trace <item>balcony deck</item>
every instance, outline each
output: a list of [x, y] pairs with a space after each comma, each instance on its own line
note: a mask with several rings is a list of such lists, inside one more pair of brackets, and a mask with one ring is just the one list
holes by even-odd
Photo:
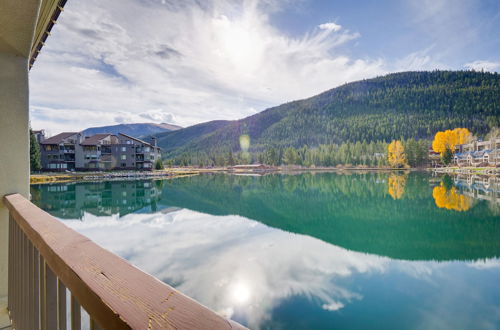
[[[190, 298], [130, 264], [123, 259], [96, 244], [86, 237], [74, 231], [18, 194], [4, 196], [4, 203], [9, 211], [9, 275], [8, 308], [14, 329], [66, 329], [67, 315], [71, 318], [71, 329], [80, 329], [81, 307], [89, 314], [91, 329], [245, 329], [240, 324], [224, 318]], [[70, 292], [70, 312], [66, 311], [66, 291]]]

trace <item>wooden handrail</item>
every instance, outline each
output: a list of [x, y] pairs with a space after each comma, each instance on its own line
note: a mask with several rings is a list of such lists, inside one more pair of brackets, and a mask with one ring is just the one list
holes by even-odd
[[223, 317], [148, 274], [135, 267], [120, 257], [101, 247], [86, 237], [71, 229], [18, 194], [4, 196], [4, 203], [10, 211], [10, 215], [55, 275], [64, 285], [95, 322], [104, 329], [245, 329], [239, 324]]

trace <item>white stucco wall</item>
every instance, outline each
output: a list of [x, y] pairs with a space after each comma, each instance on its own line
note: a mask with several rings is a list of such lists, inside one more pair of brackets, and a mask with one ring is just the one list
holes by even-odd
[[[0, 5], [0, 199], [6, 194], [20, 193], [27, 197], [29, 193], [29, 140], [28, 125], [29, 121], [28, 64], [29, 53], [38, 11], [40, 0], [1, 0]], [[9, 323], [6, 313], [7, 295], [8, 289], [7, 285], [8, 227], [8, 212], [0, 200], [0, 329]]]

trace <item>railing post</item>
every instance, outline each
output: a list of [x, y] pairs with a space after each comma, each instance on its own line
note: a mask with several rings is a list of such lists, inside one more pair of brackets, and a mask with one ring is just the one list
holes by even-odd
[[46, 318], [47, 320], [46, 311], [46, 306], [45, 283], [45, 262], [42, 255], [40, 253], [39, 256], [39, 291], [40, 323], [40, 329], [43, 330], [48, 330], [46, 326]]
[[33, 286], [34, 298], [33, 302], [34, 316], [32, 321], [32, 325], [33, 329], [40, 329], [40, 298], [41, 300], [40, 291], [40, 283], [39, 278], [40, 280], [39, 273], [40, 255], [37, 249], [33, 245], [33, 269], [32, 276]]
[[58, 283], [57, 290], [57, 295], [58, 297], [57, 302], [58, 306], [57, 310], [58, 330], [65, 330], [67, 329], [66, 312], [66, 288], [60, 279], [58, 279], [57, 282]]
[[45, 303], [46, 313], [45, 311], [46, 319], [46, 326], [48, 330], [57, 329], [57, 313], [58, 309], [57, 300], [57, 278], [52, 271], [49, 266], [45, 263]]
[[90, 319], [90, 330], [101, 330], [101, 329], [97, 323], [91, 318]]
[[13, 284], [14, 272], [14, 235], [15, 229], [14, 231], [15, 222], [9, 214], [9, 232], [8, 255], [8, 311], [12, 320], [13, 303], [14, 299], [14, 292], [12, 282]]
[[28, 269], [26, 270], [28, 283], [28, 302], [29, 306], [28, 311], [29, 309], [28, 316], [28, 327], [34, 329], [33, 325], [33, 321], [35, 313], [34, 301], [37, 295], [35, 294], [34, 289], [34, 251], [33, 246], [29, 240], [27, 240], [28, 256]]
[[14, 327], [19, 327], [18, 320], [20, 315], [19, 313], [21, 300], [20, 302], [21, 294], [19, 277], [20, 275], [20, 266], [19, 262], [17, 262], [20, 258], [20, 253], [19, 249], [21, 230], [17, 224], [14, 228], [15, 230], [13, 239], [14, 241], [14, 272], [12, 280], [12, 285], [14, 288], [14, 293], [13, 318], [13, 323]]
[[21, 229], [21, 258], [17, 261], [21, 266], [21, 272], [20, 276], [21, 282], [21, 296], [22, 306], [20, 312], [22, 316], [20, 324], [22, 329], [28, 329], [28, 317], [29, 309], [28, 282], [28, 249], [27, 247], [28, 243], [28, 239], [25, 235]]
[[81, 309], [79, 304], [75, 297], [71, 294], [71, 330], [81, 330]]

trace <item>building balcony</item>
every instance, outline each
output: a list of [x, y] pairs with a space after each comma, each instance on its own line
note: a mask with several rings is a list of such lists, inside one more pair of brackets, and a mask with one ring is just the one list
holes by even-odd
[[68, 320], [72, 329], [81, 329], [82, 308], [89, 314], [90, 329], [245, 329], [240, 324], [226, 319], [167, 285], [142, 271], [68, 227], [37, 207], [19, 194], [5, 196], [3, 200], [9, 211], [8, 282], [8, 307], [13, 329], [65, 329]]

